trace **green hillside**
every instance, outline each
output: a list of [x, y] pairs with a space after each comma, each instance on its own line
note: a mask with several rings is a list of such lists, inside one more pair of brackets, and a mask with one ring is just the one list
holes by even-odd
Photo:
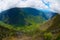
[[[58, 13], [55, 17], [50, 20], [49, 20], [45, 23], [42, 24], [44, 25], [37, 24], [36, 26], [33, 20], [25, 19], [26, 20], [30, 20], [27, 22], [29, 22], [33, 24], [34, 25], [29, 26], [29, 28], [26, 24], [26, 27], [14, 28], [10, 25], [6, 24], [2, 22], [0, 22], [0, 26], [1, 24], [0, 29], [0, 35], [3, 35], [1, 36], [0, 37], [0, 39], [7, 40], [7, 39], [10, 40], [20, 40], [18, 39], [25, 40], [60, 40], [60, 15]], [[7, 36], [5, 35], [8, 34]], [[30, 22], [30, 21], [31, 21], [32, 22]], [[4, 24], [4, 25], [3, 26], [3, 24]], [[1, 31], [2, 30], [4, 31]], [[4, 37], [5, 36], [7, 37]], [[21, 37], [21, 38], [20, 39], [20, 37]]]

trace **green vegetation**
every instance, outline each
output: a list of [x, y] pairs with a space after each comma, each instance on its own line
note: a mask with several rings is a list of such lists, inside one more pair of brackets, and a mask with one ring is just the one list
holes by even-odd
[[[45, 19], [39, 16], [36, 16], [30, 15], [24, 19], [26, 21], [25, 26], [21, 26], [23, 27], [19, 26], [11, 25], [7, 23], [5, 23], [1, 21], [0, 20], [0, 25], [6, 28], [19, 31], [28, 32], [33, 31], [37, 29], [39, 29], [40, 25], [45, 22]], [[7, 21], [6, 19], [5, 21]]]
[[59, 34], [56, 39], [56, 40], [60, 40], [60, 34]]
[[[7, 28], [8, 30], [10, 30], [10, 31], [7, 31], [7, 32], [5, 30], [6, 34], [13, 35], [13, 37], [17, 30], [19, 32], [21, 31], [21, 32], [24, 32], [24, 35], [27, 36], [27, 39], [28, 37], [31, 37], [32, 40], [60, 40], [60, 34], [59, 33], [60, 33], [60, 15], [55, 16], [54, 18], [46, 23], [48, 28], [45, 31], [43, 31], [39, 29], [42, 27], [40, 25], [41, 25], [40, 21], [43, 22], [43, 21], [42, 21], [43, 19], [40, 20], [40, 17], [38, 16], [37, 17], [34, 16], [31, 16], [25, 19], [27, 22], [26, 25], [24, 27], [15, 27], [14, 25], [5, 24], [4, 22], [0, 21], [0, 24], [3, 28]], [[43, 25], [43, 29], [45, 29], [46, 26]], [[48, 27], [48, 25], [50, 25], [51, 24], [51, 26]], [[31, 25], [28, 25], [29, 22]], [[3, 35], [5, 34], [2, 32]], [[35, 20], [35, 18], [38, 18]], [[11, 30], [14, 30], [14, 31], [11, 31]], [[31, 19], [30, 17], [32, 17]], [[36, 20], [38, 20], [38, 22]], [[44, 22], [46, 22], [45, 20]], [[49, 24], [49, 23], [51, 23]], [[30, 18], [30, 19], [29, 18]], [[33, 19], [34, 18], [34, 19]], [[43, 23], [44, 24], [44, 23]], [[1, 33], [0, 33], [1, 34]], [[28, 36], [27, 35], [28, 35]], [[24, 36], [23, 36], [24, 37]]]
[[52, 38], [52, 33], [50, 32], [46, 33], [44, 33], [44, 36], [45, 40], [51, 40]]

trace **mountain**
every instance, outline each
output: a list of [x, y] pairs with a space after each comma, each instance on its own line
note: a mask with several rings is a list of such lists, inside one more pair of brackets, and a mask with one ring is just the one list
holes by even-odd
[[29, 26], [35, 24], [40, 24], [44, 22], [49, 19], [50, 19], [54, 16], [56, 15], [56, 14], [50, 11], [36, 10], [38, 9], [30, 8], [20, 8], [14, 7], [16, 8], [12, 8], [4, 11], [0, 13], [0, 21], [2, 21], [7, 24], [17, 26], [22, 26], [20, 27], [27, 25]]
[[[46, 27], [49, 27], [44, 32], [41, 32], [40, 30], [37, 29], [37, 30], [33, 31], [33, 35], [31, 36], [31, 34], [29, 34], [29, 33], [32, 33], [32, 31], [31, 31], [28, 33], [28, 36], [26, 35], [26, 33], [20, 31], [10, 30], [4, 27], [0, 26], [0, 35], [1, 35], [0, 38], [2, 40], [2, 39], [7, 40], [7, 37], [10, 40], [16, 39], [16, 40], [21, 39], [23, 40], [27, 39], [27, 40], [32, 39], [32, 40], [34, 39], [34, 40], [36, 39], [36, 40], [49, 40], [50, 39], [50, 40], [60, 40], [60, 15], [58, 14], [50, 20], [48, 21], [43, 25], [42, 26], [44, 26], [43, 29], [45, 29]], [[40, 28], [42, 29], [41, 27]], [[22, 35], [22, 38], [21, 38]], [[1, 31], [1, 30], [3, 30]], [[51, 36], [51, 35], [53, 35]], [[38, 30], [38, 31], [37, 30]], [[12, 34], [11, 34], [12, 33]], [[19, 38], [18, 37], [19, 37]]]
[[[25, 26], [26, 24], [29, 27], [31, 25], [32, 27], [28, 28], [27, 27], [25, 28], [25, 27], [22, 30], [19, 30], [19, 31], [12, 29], [11, 26], [9, 26], [9, 28], [7, 28], [8, 25], [5, 25], [3, 24], [3, 26], [1, 25], [2, 23], [0, 23], [0, 35], [1, 35], [0, 38], [2, 40], [3, 37], [3, 40], [5, 40], [5, 39], [7, 40], [7, 38], [9, 39], [16, 39], [16, 40], [21, 39], [17, 37], [19, 37], [22, 36], [22, 39], [26, 40], [25, 39], [28, 39], [29, 40], [29, 39], [32, 39], [32, 40], [34, 39], [35, 40], [36, 39], [36, 40], [41, 40], [42, 39], [42, 40], [45, 40], [47, 38], [47, 40], [52, 39], [53, 40], [54, 39], [55, 40], [56, 39], [56, 40], [60, 40], [60, 15], [57, 14], [54, 14], [53, 12], [50, 11], [47, 11], [45, 10], [44, 12], [43, 10], [37, 10], [32, 8], [26, 8], [26, 9], [25, 8], [12, 8], [2, 12], [2, 13], [0, 13], [0, 21], [4, 22], [5, 24], [9, 24], [10, 25], [20, 26], [21, 27]], [[40, 24], [42, 24], [43, 22], [45, 22], [44, 24], [40, 26]], [[38, 28], [36, 27], [37, 24], [39, 24]], [[24, 35], [28, 33], [28, 36]], [[44, 32], [40, 30], [44, 30]], [[25, 33], [25, 31], [27, 31], [27, 33]], [[48, 20], [47, 22], [44, 21]], [[51, 37], [51, 34], [52, 34], [52, 37]], [[25, 34], [23, 34], [24, 32]], [[15, 28], [15, 27], [12, 27]], [[21, 35], [18, 34], [21, 34]], [[48, 15], [48, 14], [50, 14]], [[55, 15], [57, 15], [55, 16]], [[5, 26], [7, 26], [5, 27]], [[1, 30], [3, 30], [1, 31]], [[23, 32], [22, 31], [23, 30]], [[33, 33], [31, 34], [31, 33]], [[43, 34], [41, 35], [41, 34]], [[46, 34], [44, 35], [44, 34]], [[10, 36], [10, 35], [12, 35]], [[31, 36], [31, 35], [33, 35]], [[5, 38], [5, 37], [7, 37]], [[24, 39], [24, 38], [26, 38]], [[49, 20], [50, 19], [50, 20]], [[26, 28], [27, 28], [27, 29]], [[26, 29], [26, 30], [25, 30]], [[30, 29], [31, 29], [31, 30]], [[30, 31], [29, 31], [30, 30]], [[22, 33], [21, 32], [22, 32]], [[9, 37], [8, 36], [9, 36]], [[12, 38], [13, 37], [13, 38]], [[16, 38], [17, 38], [17, 39]]]

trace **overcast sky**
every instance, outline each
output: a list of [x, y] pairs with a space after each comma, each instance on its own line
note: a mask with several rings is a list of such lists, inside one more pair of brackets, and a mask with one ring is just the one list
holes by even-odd
[[50, 10], [55, 12], [60, 13], [60, 0], [0, 0], [0, 12], [1, 12], [8, 9], [15, 7], [23, 8], [27, 7], [31, 7], [39, 10], [41, 9], [46, 10]]

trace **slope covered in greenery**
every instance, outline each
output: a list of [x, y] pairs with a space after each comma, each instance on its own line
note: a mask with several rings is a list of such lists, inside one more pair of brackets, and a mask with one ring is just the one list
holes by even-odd
[[[59, 21], [60, 21], [60, 19], [59, 19], [60, 15], [57, 14], [54, 18], [48, 21], [47, 23], [44, 23], [44, 29], [46, 27], [45, 25], [47, 25], [48, 28], [45, 31], [42, 31], [40, 30], [40, 27], [38, 29], [36, 28], [36, 30], [33, 31], [30, 31], [30, 32], [22, 32], [22, 31], [17, 31], [15, 30], [13, 31], [9, 29], [9, 30], [6, 30], [6, 28], [3, 28], [3, 30], [5, 29], [6, 31], [5, 32], [7, 31], [7, 33], [4, 35], [9, 34], [9, 36], [8, 37], [6, 37], [5, 38], [3, 37], [3, 40], [9, 39], [8, 40], [20, 40], [21, 38], [22, 40], [60, 40], [60, 26], [59, 25], [60, 23]], [[11, 31], [13, 34], [10, 35]], [[48, 26], [49, 24], [50, 26]], [[4, 31], [1, 31], [4, 32]], [[56, 25], [58, 25], [56, 26]], [[20, 34], [20, 33], [22, 33]], [[13, 35], [11, 36], [11, 35]], [[20, 38], [20, 37], [22, 37]], [[57, 23], [57, 24], [56, 24]], [[1, 28], [1, 27], [0, 27]], [[2, 30], [2, 29], [1, 30]], [[9, 30], [10, 30], [10, 31]], [[9, 31], [9, 32], [8, 31]], [[9, 33], [10, 32], [10, 33]], [[0, 33], [1, 34], [1, 33]], [[19, 33], [19, 34], [18, 33]], [[1, 36], [0, 37], [1, 37]]]
[[[1, 35], [0, 38], [2, 40], [3, 37], [3, 40], [7, 40], [8, 39], [8, 40], [14, 40], [16, 38], [16, 40], [22, 39], [22, 40], [59, 40], [60, 37], [58, 35], [60, 35], [60, 18], [59, 19], [60, 15], [57, 14], [56, 16], [51, 19], [50, 19], [48, 21], [46, 21], [47, 19], [46, 19], [46, 16], [43, 15], [43, 16], [40, 15], [44, 14], [44, 12], [40, 12], [38, 14], [36, 13], [35, 15], [34, 12], [30, 14], [30, 13], [28, 14], [28, 12], [25, 11], [24, 13], [24, 10], [21, 9], [21, 10], [19, 8], [14, 10], [13, 9], [10, 9], [10, 10], [13, 10], [13, 12], [10, 11], [9, 12], [6, 11], [6, 12], [2, 12], [1, 16], [0, 16], [0, 29], [2, 29], [0, 30], [0, 34]], [[19, 11], [17, 13], [15, 12], [17, 10]], [[34, 11], [34, 9], [33, 10]], [[22, 11], [20, 12], [20, 11]], [[29, 12], [31, 12], [29, 11]], [[1, 19], [1, 18], [3, 18]], [[21, 23], [21, 22], [23, 22]], [[19, 9], [19, 10], [18, 9]], [[16, 13], [16, 14], [15, 13]], [[2, 30], [2, 31], [1, 30]], [[5, 36], [5, 37], [4, 37]], [[20, 38], [21, 37], [21, 38]]]
[[[38, 10], [31, 8], [25, 8], [27, 9], [21, 8], [13, 8], [8, 10], [7, 10], [1, 13], [0, 20], [0, 26], [1, 24], [4, 28], [5, 27], [9, 29], [18, 30], [24, 30], [22, 31], [26, 30], [34, 30], [39, 27], [42, 23], [46, 21], [47, 20], [43, 17], [42, 16], [41, 14], [44, 12], [41, 11], [40, 13]], [[33, 28], [34, 28], [35, 29], [33, 29]]]

